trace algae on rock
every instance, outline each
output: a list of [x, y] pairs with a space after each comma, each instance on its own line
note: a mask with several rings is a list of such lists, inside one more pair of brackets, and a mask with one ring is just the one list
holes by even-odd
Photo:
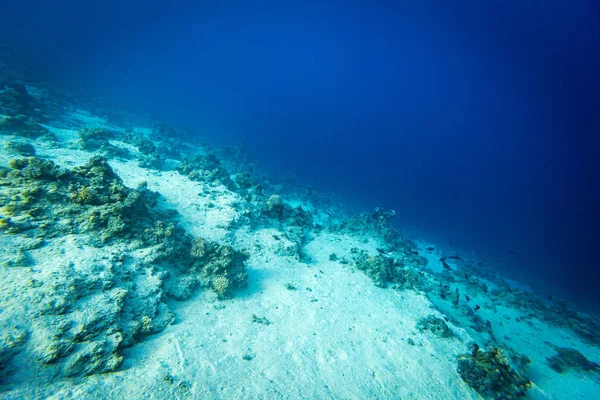
[[117, 136], [117, 132], [111, 131], [107, 129], [99, 127], [92, 128], [85, 128], [78, 131], [77, 133], [80, 138], [79, 145], [80, 149], [101, 154], [105, 157], [113, 158], [117, 157], [126, 159], [130, 157], [129, 151], [127, 149], [115, 146], [109, 142], [109, 139], [113, 139]]
[[35, 148], [28, 142], [20, 141], [16, 140], [12, 140], [5, 143], [4, 147], [7, 152], [16, 154], [22, 156], [35, 156]]
[[229, 172], [223, 166], [216, 156], [210, 154], [206, 155], [197, 155], [189, 157], [182, 162], [177, 168], [177, 171], [183, 175], [186, 175], [191, 180], [203, 182], [209, 184], [214, 183], [218, 183], [222, 184], [231, 190], [235, 190], [236, 186], [234, 182], [231, 180]]
[[[200, 285], [213, 289], [222, 297], [230, 296], [232, 289], [245, 286], [247, 278], [244, 262], [249, 256], [230, 247], [198, 239], [192, 240], [177, 224], [175, 211], [166, 208], [158, 194], [150, 191], [143, 183], [135, 189], [127, 188], [103, 157], [93, 157], [84, 165], [70, 169], [62, 169], [51, 161], [33, 157], [13, 160], [9, 163], [10, 169], [0, 169], [0, 239], [22, 244], [12, 258], [4, 260], [7, 267], [26, 266], [34, 262], [25, 251], [34, 251], [47, 243], [54, 248], [73, 238], [84, 247], [90, 245], [107, 249], [121, 249], [117, 255], [95, 259], [91, 265], [77, 259], [71, 264], [53, 264], [54, 273], [38, 277], [33, 269], [12, 269], [11, 274], [21, 273], [32, 277], [27, 293], [35, 307], [21, 310], [19, 318], [31, 320], [31, 331], [20, 341], [19, 350], [51, 369], [56, 376], [74, 376], [115, 371], [123, 361], [122, 350], [133, 345], [145, 335], [159, 332], [174, 319], [163, 299], [165, 294], [171, 294], [180, 282], [188, 282], [188, 296]], [[2, 359], [9, 360], [17, 353], [5, 345], [0, 354]], [[143, 250], [137, 255], [131, 252], [137, 249]]]
[[485, 352], [473, 343], [470, 353], [459, 355], [457, 371], [463, 380], [483, 396], [487, 398], [498, 399], [512, 399], [524, 397], [531, 386], [531, 382], [522, 376], [511, 367], [507, 358], [501, 349], [497, 348], [491, 348]]
[[449, 338], [453, 338], [455, 335], [444, 320], [433, 315], [427, 316], [418, 320], [416, 327], [420, 332], [429, 331], [438, 336], [445, 339]]
[[244, 263], [249, 257], [248, 253], [234, 250], [231, 246], [223, 245], [208, 241], [202, 238], [197, 238], [192, 241], [190, 253], [193, 259], [193, 263], [189, 271], [199, 273], [200, 283], [204, 286], [212, 287], [220, 296], [226, 296], [231, 288], [244, 288], [247, 284], [247, 274]]
[[300, 226], [309, 228], [313, 228], [313, 218], [310, 212], [303, 209], [302, 206], [292, 207], [281, 199], [281, 195], [274, 194], [267, 199], [264, 205], [263, 214], [286, 225]]
[[366, 273], [374, 282], [376, 286], [384, 288], [389, 283], [395, 283], [397, 288], [414, 289], [418, 288], [420, 281], [419, 275], [409, 267], [405, 266], [403, 261], [381, 254], [371, 255], [364, 250], [353, 248], [351, 251], [354, 257], [356, 268]]
[[600, 372], [600, 365], [587, 359], [582, 353], [575, 349], [571, 348], [554, 346], [557, 354], [547, 359], [549, 365], [555, 372], [562, 373], [569, 369], [579, 372]]

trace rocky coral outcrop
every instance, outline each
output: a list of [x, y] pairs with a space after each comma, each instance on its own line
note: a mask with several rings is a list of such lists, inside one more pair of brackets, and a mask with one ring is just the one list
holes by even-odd
[[416, 329], [422, 332], [428, 331], [440, 337], [445, 339], [454, 337], [455, 335], [444, 320], [434, 315], [430, 315], [424, 318], [420, 318], [416, 325]]
[[47, 134], [50, 132], [29, 117], [30, 116], [21, 115], [9, 116], [0, 117], [0, 134], [10, 134], [29, 138], [33, 139]]
[[182, 174], [187, 176], [191, 180], [203, 182], [207, 184], [221, 184], [232, 190], [236, 190], [236, 185], [231, 179], [229, 173], [217, 158], [217, 157], [211, 154], [206, 155], [197, 155], [189, 157], [182, 162], [177, 168], [177, 171]]
[[363, 271], [372, 279], [376, 286], [381, 287], [386, 287], [388, 283], [394, 283], [399, 288], [405, 288], [416, 289], [419, 285], [420, 280], [417, 272], [405, 265], [403, 261], [380, 254], [375, 255], [371, 255], [364, 250], [353, 248], [351, 252], [357, 269]]
[[547, 362], [552, 369], [558, 373], [562, 373], [568, 370], [573, 370], [579, 372], [600, 372], [600, 364], [589, 360], [582, 353], [577, 350], [572, 348], [555, 346], [557, 354], [551, 357], [547, 358]]
[[127, 149], [113, 145], [108, 140], [117, 137], [118, 133], [101, 127], [95, 127], [93, 128], [85, 128], [78, 131], [77, 134], [80, 138], [78, 145], [80, 149], [95, 153], [103, 156], [107, 158], [121, 158], [126, 159], [132, 157]]
[[288, 226], [299, 226], [308, 228], [312, 228], [313, 224], [313, 218], [310, 212], [305, 210], [300, 206], [293, 207], [283, 201], [280, 195], [274, 194], [267, 199], [264, 205], [262, 213], [266, 216], [282, 223]]
[[48, 111], [48, 105], [43, 101], [39, 101], [36, 97], [31, 95], [30, 91], [31, 87], [20, 81], [8, 78], [0, 77], [0, 115], [12, 117], [19, 121], [25, 121], [29, 124], [45, 123], [49, 120], [43, 111]]
[[[26, 293], [27, 302], [13, 303], [7, 312], [12, 318], [0, 320], [0, 332], [7, 332], [0, 347], [0, 375], [7, 381], [18, 369], [30, 367], [32, 362], [43, 365], [52, 376], [75, 376], [115, 371], [123, 362], [123, 349], [132, 346], [144, 336], [161, 331], [175, 318], [164, 301], [165, 294], [177, 299], [189, 298], [199, 286], [211, 288], [222, 298], [231, 296], [233, 289], [245, 286], [247, 278], [244, 264], [248, 254], [199, 238], [192, 238], [176, 225], [176, 213], [162, 205], [159, 194], [151, 192], [144, 183], [133, 189], [127, 187], [103, 157], [94, 157], [82, 166], [70, 169], [61, 168], [49, 160], [32, 157], [12, 160], [9, 168], [0, 171], [0, 246], [14, 246], [0, 258], [3, 267], [8, 268], [2, 278], [3, 286], [18, 293]], [[70, 261], [63, 258], [65, 254], [81, 254]], [[17, 321], [30, 321], [27, 327]]]
[[371, 212], [361, 214], [338, 223], [338, 222], [332, 224], [327, 228], [332, 232], [345, 232], [355, 234], [371, 235], [379, 238], [385, 246], [385, 251], [401, 251], [407, 253], [414, 250], [415, 246], [413, 242], [404, 237], [400, 232], [391, 226], [391, 222], [395, 217], [396, 214], [394, 210], [386, 210], [382, 208], [376, 208]]
[[479, 393], [486, 398], [497, 399], [512, 399], [524, 397], [531, 386], [531, 382], [520, 374], [510, 366], [508, 359], [504, 354], [502, 350], [498, 348], [491, 348], [487, 351], [482, 350], [478, 345], [472, 344], [470, 352], [459, 356], [457, 370], [462, 379]]
[[122, 140], [126, 143], [136, 146], [140, 154], [139, 157], [140, 163], [139, 165], [144, 168], [148, 168], [160, 170], [164, 167], [165, 158], [159, 154], [157, 147], [153, 142], [142, 135], [132, 131], [128, 131], [123, 135]]
[[530, 292], [512, 286], [504, 282], [504, 283], [491, 291], [493, 297], [495, 302], [519, 309], [527, 309], [528, 313], [520, 318], [521, 321], [535, 317], [553, 325], [569, 329], [576, 333], [579, 337], [587, 343], [594, 345], [600, 345], [600, 319], [592, 315], [585, 315], [576, 311], [573, 304], [558, 298], [549, 302], [545, 299]]
[[23, 141], [17, 140], [11, 140], [4, 145], [4, 149], [9, 153], [15, 154], [21, 156], [35, 156], [35, 149], [31, 143]]
[[205, 286], [211, 286], [218, 293], [223, 296], [227, 295], [232, 288], [244, 288], [247, 284], [247, 275], [244, 263], [250, 255], [246, 252], [238, 251], [227, 245], [222, 245], [199, 238], [195, 238], [192, 242], [190, 254], [194, 261], [190, 269], [190, 272], [199, 274], [201, 284]]
[[10, 162], [11, 170], [0, 170], [0, 183], [3, 189], [0, 193], [0, 199], [4, 205], [2, 214], [5, 232], [13, 234], [25, 234], [31, 237], [56, 237], [68, 234], [95, 233], [92, 242], [98, 244], [105, 244], [116, 238], [126, 238], [141, 237], [152, 224], [148, 211], [148, 205], [155, 203], [155, 196], [142, 188], [135, 190], [126, 188], [103, 157], [93, 157], [87, 164], [69, 171], [60, 168], [50, 161], [37, 158], [16, 159]]

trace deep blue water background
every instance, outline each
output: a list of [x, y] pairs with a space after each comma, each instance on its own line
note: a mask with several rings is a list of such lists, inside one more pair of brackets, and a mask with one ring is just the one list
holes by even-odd
[[599, 10], [594, 1], [438, 1], [329, 4], [313, 1], [295, 5], [262, 2], [251, 7], [233, 3], [130, 1], [32, 1], [14, 2], [0, 1], [0, 39], [39, 75], [111, 100], [125, 107], [153, 111], [170, 123], [191, 125], [199, 134], [226, 143], [245, 143], [264, 165], [283, 174], [292, 174], [320, 189], [338, 191], [358, 208], [383, 206], [397, 209], [399, 226], [451, 247], [473, 250], [505, 269], [542, 278], [547, 286], [600, 306], [598, 252], [599, 195], [598, 134], [600, 130], [599, 39]]

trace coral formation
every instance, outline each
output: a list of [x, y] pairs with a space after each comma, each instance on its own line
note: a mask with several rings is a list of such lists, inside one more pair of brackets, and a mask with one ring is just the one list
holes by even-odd
[[[245, 286], [247, 277], [244, 262], [249, 256], [230, 247], [197, 238], [193, 240], [173, 221], [175, 213], [160, 205], [160, 195], [150, 191], [144, 183], [133, 189], [127, 187], [103, 157], [93, 157], [84, 165], [70, 169], [60, 168], [51, 161], [33, 157], [10, 160], [10, 169], [0, 169], [0, 202], [3, 206], [0, 216], [0, 244], [10, 236], [13, 243], [23, 243], [13, 252], [5, 252], [0, 260], [5, 267], [22, 267], [31, 265], [32, 260], [29, 254], [45, 244], [64, 241], [69, 236], [85, 238], [82, 244], [110, 248], [145, 249], [143, 258], [118, 253], [89, 265], [55, 265], [56, 273], [39, 281], [32, 278], [28, 294], [40, 310], [19, 310], [21, 317], [32, 320], [31, 326], [15, 339], [8, 336], [0, 353], [4, 365], [21, 352], [32, 353], [38, 362], [57, 369], [56, 374], [66, 376], [85, 375], [113, 371], [122, 364], [122, 350], [136, 343], [142, 335], [159, 332], [174, 319], [162, 299], [183, 281], [182, 290], [188, 298], [199, 285], [211, 288], [222, 297], [230, 297], [232, 289]], [[9, 327], [2, 325], [0, 330], [10, 332]]]
[[5, 143], [4, 147], [7, 152], [16, 154], [22, 156], [35, 156], [35, 149], [30, 143], [21, 141], [16, 141], [12, 140]]
[[108, 158], [113, 158], [117, 157], [122, 158], [129, 158], [130, 155], [127, 149], [126, 149], [112, 145], [108, 140], [117, 137], [117, 133], [101, 127], [96, 127], [94, 128], [85, 128], [78, 131], [77, 134], [80, 138], [79, 145], [80, 149], [100, 154]]
[[1, 327], [3, 328], [0, 339], [0, 377], [1, 377], [9, 362], [13, 357], [23, 350], [23, 347], [27, 340], [27, 331], [23, 328], [16, 325], [6, 325]]
[[352, 248], [352, 252], [357, 269], [365, 272], [374, 282], [377, 287], [386, 287], [388, 283], [393, 283], [402, 288], [409, 288], [413, 289], [418, 287], [419, 283], [419, 277], [413, 270], [405, 266], [403, 261], [398, 260], [394, 258], [378, 254], [374, 256], [363, 250]]
[[292, 207], [281, 199], [281, 195], [274, 194], [267, 199], [264, 206], [263, 214], [288, 226], [292, 226], [313, 227], [313, 218], [310, 212], [303, 209], [302, 206]]
[[458, 357], [458, 364], [457, 371], [463, 380], [483, 396], [487, 398], [498, 399], [511, 399], [524, 397], [531, 385], [530, 381], [522, 376], [510, 366], [509, 362], [501, 349], [497, 348], [491, 348], [487, 351], [481, 350], [478, 345], [473, 344], [469, 353], [463, 354]]
[[582, 353], [575, 349], [564, 347], [555, 347], [557, 354], [547, 359], [549, 365], [555, 372], [562, 373], [569, 369], [579, 372], [600, 372], [600, 365], [587, 359]]
[[94, 243], [100, 244], [107, 243], [118, 237], [142, 236], [146, 229], [153, 223], [148, 211], [148, 206], [154, 201], [153, 196], [148, 191], [127, 189], [103, 157], [94, 157], [86, 164], [69, 171], [60, 168], [50, 161], [34, 158], [12, 160], [9, 164], [11, 170], [0, 171], [0, 182], [3, 188], [0, 197], [5, 205], [3, 211], [4, 217], [10, 217], [10, 226], [9, 233], [28, 232], [28, 235], [43, 237], [55, 237], [67, 234], [89, 232], [96, 232]]
[[235, 181], [238, 186], [242, 189], [249, 189], [255, 185], [249, 173], [245, 172], [243, 173], [239, 173], [235, 175]]
[[592, 316], [583, 316], [575, 310], [573, 305], [566, 301], [556, 299], [550, 304], [540, 297], [528, 291], [521, 290], [504, 282], [498, 285], [499, 286], [490, 292], [493, 297], [495, 302], [504, 304], [508, 306], [520, 309], [527, 309], [528, 313], [521, 318], [520, 321], [535, 317], [553, 325], [569, 329], [576, 333], [579, 337], [587, 343], [595, 345], [600, 344], [600, 319]]
[[231, 179], [229, 172], [224, 168], [216, 156], [209, 154], [207, 155], [195, 155], [184, 160], [177, 168], [178, 172], [189, 177], [189, 179], [202, 182], [209, 184], [222, 184], [231, 190], [233, 190], [237, 187]]
[[13, 117], [9, 116], [0, 117], [0, 133], [5, 134], [10, 134], [30, 138], [36, 138], [49, 133], [48, 130], [37, 123], [32, 121], [31, 118], [24, 115], [18, 115]]
[[258, 317], [257, 315], [253, 314], [252, 317], [252, 322], [255, 323], [266, 325], [270, 325], [272, 323], [265, 317]]
[[230, 286], [230, 282], [229, 279], [224, 275], [220, 275], [222, 276], [218, 276], [213, 279], [212, 284], [213, 289], [220, 297], [224, 297], [227, 293]]
[[208, 287], [212, 286], [215, 291], [222, 296], [226, 295], [230, 288], [241, 288], [246, 287], [247, 281], [247, 275], [244, 263], [250, 255], [246, 252], [235, 251], [231, 246], [222, 245], [200, 238], [194, 238], [192, 242], [190, 251], [193, 261], [189, 271], [198, 274], [201, 284]]
[[28, 93], [25, 85], [19, 82], [2, 79], [0, 83], [0, 113], [8, 115], [17, 115], [30, 114], [33, 108], [32, 103], [33, 98]]
[[327, 228], [332, 232], [346, 232], [354, 234], [370, 234], [380, 239], [385, 246], [384, 251], [394, 251], [408, 254], [414, 251], [415, 246], [413, 242], [404, 237], [399, 231], [391, 227], [391, 222], [395, 216], [395, 210], [387, 210], [380, 208], [376, 208], [373, 212], [367, 213], [363, 213], [358, 216], [347, 219], [339, 223], [332, 224]]
[[444, 320], [433, 315], [430, 315], [426, 317], [420, 318], [416, 325], [417, 330], [422, 332], [429, 331], [438, 336], [442, 338], [451, 338], [455, 336], [448, 326]]
[[123, 136], [122, 140], [126, 143], [136, 146], [140, 154], [139, 158], [141, 167], [146, 168], [150, 168], [160, 170], [164, 165], [165, 159], [160, 155], [156, 146], [152, 141], [139, 134], [129, 130]]

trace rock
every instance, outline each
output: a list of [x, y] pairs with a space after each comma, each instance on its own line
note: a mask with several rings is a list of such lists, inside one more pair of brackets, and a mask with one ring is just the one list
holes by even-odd
[[422, 332], [429, 331], [439, 337], [447, 339], [455, 336], [448, 326], [444, 320], [433, 315], [428, 316], [423, 318], [420, 318], [416, 325], [416, 329]]
[[17, 154], [21, 156], [35, 156], [35, 149], [30, 143], [21, 141], [9, 141], [3, 146], [7, 152]]
[[531, 382], [512, 369], [506, 357], [501, 349], [497, 348], [491, 348], [487, 351], [483, 351], [477, 345], [473, 345], [470, 353], [463, 354], [458, 357], [458, 365], [457, 370], [462, 379], [484, 397], [496, 399], [513, 399], [524, 397], [531, 386]]

